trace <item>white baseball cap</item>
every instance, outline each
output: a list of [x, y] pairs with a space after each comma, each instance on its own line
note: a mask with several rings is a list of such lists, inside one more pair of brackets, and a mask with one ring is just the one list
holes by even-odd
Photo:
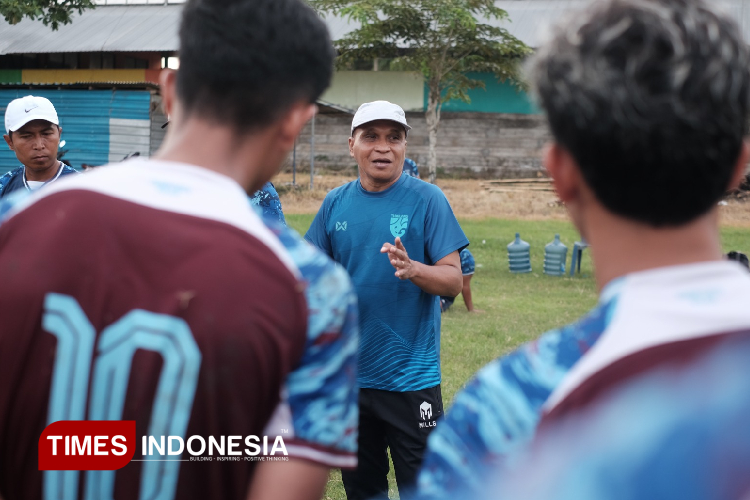
[[404, 126], [407, 133], [411, 128], [406, 121], [404, 110], [399, 106], [387, 101], [380, 100], [362, 104], [358, 109], [353, 117], [351, 129], [352, 135], [356, 128], [366, 123], [378, 120], [387, 120], [396, 122]]
[[8, 133], [16, 131], [32, 120], [45, 120], [59, 126], [59, 118], [53, 105], [47, 98], [29, 95], [24, 97], [15, 99], [8, 104], [5, 114], [5, 128]]

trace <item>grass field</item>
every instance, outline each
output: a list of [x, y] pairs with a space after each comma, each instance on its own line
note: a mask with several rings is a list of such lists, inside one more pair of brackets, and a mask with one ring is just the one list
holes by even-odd
[[[580, 237], [570, 222], [556, 220], [531, 221], [527, 220], [473, 219], [458, 219], [471, 242], [470, 248], [478, 265], [471, 283], [475, 307], [484, 310], [484, 314], [471, 314], [467, 312], [460, 296], [449, 311], [443, 315], [441, 340], [442, 386], [444, 403], [448, 411], [455, 394], [482, 365], [550, 329], [571, 322], [593, 307], [597, 300], [591, 259], [587, 249], [583, 254], [581, 273], [571, 277], [550, 277], [542, 273], [544, 246], [553, 240], [555, 234], [560, 234], [561, 240], [569, 248], [567, 266], [574, 242]], [[513, 239], [517, 231], [531, 246], [532, 273], [517, 275], [509, 273], [506, 247]], [[722, 244], [725, 251], [736, 250], [750, 253], [750, 228], [722, 228]], [[338, 471], [332, 473], [324, 498], [334, 500], [346, 499]], [[289, 225], [304, 234], [313, 219], [313, 214], [291, 214], [286, 217]], [[391, 472], [391, 498], [397, 498], [394, 479]]]

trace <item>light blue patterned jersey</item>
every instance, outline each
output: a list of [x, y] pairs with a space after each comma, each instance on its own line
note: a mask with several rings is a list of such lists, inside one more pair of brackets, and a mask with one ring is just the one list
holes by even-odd
[[630, 380], [596, 405], [546, 428], [515, 470], [492, 475], [480, 497], [473, 493], [454, 496], [456, 500], [482, 499], [565, 500], [703, 500], [748, 498], [750, 491], [750, 370], [750, 342], [746, 338], [732, 340], [706, 352], [685, 369], [663, 368]]
[[409, 158], [405, 158], [403, 168], [402, 175], [406, 174], [416, 178], [420, 177], [418, 166], [413, 160]]
[[251, 203], [253, 206], [260, 207], [264, 217], [269, 217], [278, 220], [281, 224], [286, 225], [286, 223], [281, 204], [279, 195], [274, 186], [271, 182], [267, 182], [262, 188], [254, 193], [250, 198]]
[[10, 215], [12, 209], [20, 204], [24, 200], [28, 198], [32, 195], [32, 192], [25, 190], [17, 190], [4, 197], [0, 197], [0, 224]]
[[307, 344], [298, 368], [289, 374], [282, 396], [282, 405], [269, 425], [269, 434], [278, 434], [281, 428], [291, 432], [293, 436], [281, 431], [290, 454], [305, 457], [337, 467], [352, 467], [356, 465], [358, 410], [358, 391], [356, 379], [359, 332], [356, 296], [351, 282], [345, 270], [273, 217], [263, 217], [264, 223], [279, 239], [299, 269], [306, 287], [306, 297], [309, 312]]
[[464, 248], [459, 254], [461, 265], [462, 275], [466, 276], [469, 275], [473, 275], [475, 271], [475, 260], [468, 248]]
[[512, 353], [497, 359], [483, 368], [456, 397], [446, 416], [431, 434], [418, 482], [417, 498], [432, 499], [453, 498], [457, 493], [478, 492], [485, 483], [488, 472], [502, 466], [530, 441], [540, 420], [542, 406], [571, 368], [594, 344], [607, 327], [617, 304], [616, 285], [614, 281], [603, 291], [599, 304], [587, 315], [576, 323], [546, 333], [537, 340], [524, 345]]

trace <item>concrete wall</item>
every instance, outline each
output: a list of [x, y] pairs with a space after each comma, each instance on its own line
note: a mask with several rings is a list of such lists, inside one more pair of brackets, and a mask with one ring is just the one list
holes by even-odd
[[[541, 164], [541, 151], [549, 136], [543, 117], [539, 115], [472, 113], [444, 113], [442, 117], [438, 140], [438, 166], [448, 171], [465, 171], [482, 177], [499, 178], [524, 177], [533, 176], [543, 168]], [[347, 141], [352, 116], [317, 116], [315, 127], [315, 168], [353, 169], [356, 163], [349, 157]], [[408, 137], [407, 156], [415, 160], [420, 167], [420, 172], [426, 172], [428, 153], [428, 137], [423, 113], [407, 113], [407, 120], [413, 128]], [[297, 164], [300, 169], [309, 169], [310, 149], [310, 124], [303, 131], [297, 146]], [[291, 167], [291, 155], [287, 163], [287, 168]]]

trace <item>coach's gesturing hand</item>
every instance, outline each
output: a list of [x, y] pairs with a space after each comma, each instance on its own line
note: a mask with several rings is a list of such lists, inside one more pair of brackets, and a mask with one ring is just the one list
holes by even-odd
[[392, 243], [386, 242], [381, 249], [381, 253], [387, 253], [390, 260], [391, 265], [396, 269], [395, 276], [403, 280], [406, 279], [411, 279], [414, 275], [414, 263], [410, 260], [407, 252], [400, 238], [396, 237], [393, 245]]
[[395, 276], [403, 280], [409, 280], [426, 292], [435, 295], [456, 297], [461, 291], [462, 285], [462, 278], [458, 251], [453, 252], [439, 260], [433, 265], [429, 265], [410, 259], [406, 250], [400, 238], [396, 237], [393, 244], [385, 242], [380, 251], [388, 255], [391, 265], [396, 269]]

